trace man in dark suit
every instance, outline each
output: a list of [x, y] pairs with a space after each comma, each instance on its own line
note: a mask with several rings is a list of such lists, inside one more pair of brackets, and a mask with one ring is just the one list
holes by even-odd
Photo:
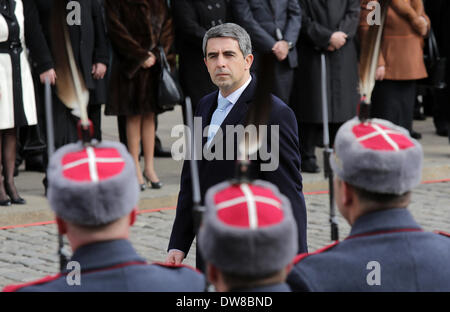
[[[206, 96], [199, 102], [195, 117], [202, 117], [202, 132], [209, 135], [203, 139], [203, 147], [206, 152], [222, 149], [224, 155], [230, 154], [234, 156], [233, 160], [204, 159], [198, 162], [201, 193], [202, 199], [209, 187], [234, 177], [237, 145], [231, 145], [232, 151], [227, 150], [229, 146], [228, 141], [236, 136], [230, 130], [233, 126], [244, 125], [247, 112], [252, 105], [257, 105], [253, 100], [257, 79], [250, 74], [253, 58], [250, 37], [243, 28], [235, 24], [227, 23], [210, 29], [206, 34], [203, 41], [203, 48], [206, 64], [212, 80], [219, 90]], [[270, 171], [259, 170], [257, 175], [259, 179], [268, 181], [276, 185], [291, 202], [293, 214], [298, 226], [299, 244], [298, 250], [303, 251], [307, 250], [306, 237], [306, 211], [304, 199], [302, 192], [302, 179], [300, 173], [300, 159], [297, 128], [295, 116], [292, 110], [277, 97], [272, 96], [272, 106], [268, 122], [267, 145], [275, 152], [279, 146], [279, 157], [277, 166]], [[182, 172], [181, 183], [176, 215], [169, 244], [169, 253], [167, 261], [171, 263], [181, 263], [188, 252], [195, 236], [192, 208], [192, 189], [189, 162], [185, 161]], [[202, 268], [199, 254], [197, 252], [197, 267]], [[279, 137], [273, 138], [272, 133], [279, 129]], [[257, 159], [258, 166], [268, 165], [261, 160]], [[276, 157], [274, 152], [271, 156], [271, 161]]]
[[[251, 37], [255, 52], [255, 62], [258, 63], [259, 55], [265, 53], [272, 53], [276, 56], [278, 61], [275, 67], [275, 84], [272, 92], [288, 105], [293, 81], [293, 71], [298, 65], [298, 59], [297, 50], [295, 49], [301, 26], [301, 11], [298, 0], [231, 0], [233, 15], [237, 23], [247, 30]], [[255, 66], [252, 70], [256, 70]]]
[[375, 119], [362, 123], [356, 117], [342, 125], [336, 136], [334, 153], [329, 159], [336, 178], [334, 183], [335, 189], [336, 203], [342, 215], [352, 227], [349, 236], [341, 242], [336, 242], [311, 254], [300, 254], [294, 262], [294, 266], [288, 278], [288, 283], [294, 291], [324, 291], [328, 292], [345, 291], [383, 292], [402, 291], [450, 291], [450, 234], [426, 232], [417, 223], [407, 207], [411, 201], [411, 190], [420, 183], [422, 174], [423, 152], [421, 145], [411, 137], [407, 130], [385, 120]]

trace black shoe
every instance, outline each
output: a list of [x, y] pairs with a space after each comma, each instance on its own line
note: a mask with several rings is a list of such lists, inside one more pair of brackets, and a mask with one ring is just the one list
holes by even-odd
[[0, 202], [0, 206], [11, 206], [11, 202], [8, 198], [7, 200], [1, 200]]
[[8, 184], [5, 184], [5, 190], [7, 194], [10, 198], [11, 199], [11, 203], [14, 204], [25, 205], [26, 203], [26, 201], [17, 194], [17, 197], [14, 197], [11, 191], [8, 186]]
[[415, 112], [414, 115], [414, 120], [422, 121], [426, 120], [426, 116], [421, 112]]
[[139, 185], [141, 186], [139, 187], [141, 192], [146, 190], [147, 187], [145, 183]]
[[143, 176], [146, 181], [147, 185], [154, 189], [161, 189], [163, 185], [162, 182], [158, 181], [157, 182], [153, 182], [146, 176], [145, 172], [143, 172]]
[[413, 130], [411, 131], [410, 132], [411, 137], [417, 140], [420, 140], [422, 137], [423, 136], [419, 133]]
[[301, 170], [302, 172], [311, 173], [319, 173], [320, 171], [320, 169], [314, 160], [305, 160], [307, 161], [303, 161], [301, 165]]

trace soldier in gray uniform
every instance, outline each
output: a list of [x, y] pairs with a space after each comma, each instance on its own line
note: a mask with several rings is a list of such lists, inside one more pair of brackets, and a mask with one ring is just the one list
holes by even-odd
[[207, 264], [207, 277], [217, 291], [224, 292], [228, 291], [239, 292], [291, 292], [285, 281], [298, 247], [298, 239], [296, 222], [293, 218], [289, 200], [279, 192], [277, 187], [267, 182], [258, 180], [251, 183], [233, 184], [224, 182], [213, 187], [208, 190], [205, 201], [207, 208], [198, 237], [198, 247]]
[[335, 152], [330, 159], [335, 176], [336, 203], [341, 213], [352, 227], [350, 235], [341, 242], [337, 242], [314, 253], [297, 255], [293, 269], [287, 281], [294, 291], [450, 291], [450, 241], [448, 234], [425, 232], [416, 222], [407, 208], [410, 202], [411, 190], [421, 182], [423, 151], [419, 143], [410, 137], [408, 131], [384, 120], [374, 119], [361, 124], [356, 118], [345, 123], [338, 132], [335, 143]]
[[48, 196], [51, 208], [55, 211], [59, 233], [66, 235], [74, 253], [65, 270], [59, 274], [21, 285], [7, 286], [3, 291], [25, 291], [29, 292], [52, 291], [82, 292], [93, 291], [140, 291], [177, 292], [186, 291], [193, 292], [205, 290], [205, 281], [203, 275], [189, 267], [163, 264], [147, 264], [145, 260], [137, 254], [128, 239], [130, 226], [135, 222], [139, 195], [139, 191], [134, 162], [124, 146], [119, 143], [105, 141], [93, 147], [84, 147], [81, 143], [67, 145], [59, 149], [51, 159], [48, 170], [49, 183]]

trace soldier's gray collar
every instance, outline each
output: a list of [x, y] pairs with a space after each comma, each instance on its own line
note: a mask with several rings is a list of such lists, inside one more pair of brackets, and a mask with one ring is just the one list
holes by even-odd
[[108, 267], [123, 263], [135, 261], [140, 262], [145, 262], [145, 259], [138, 255], [131, 242], [125, 239], [117, 239], [119, 240], [102, 241], [89, 244], [79, 247], [74, 253], [70, 261], [76, 261], [80, 263], [80, 267], [82, 271], [96, 269], [104, 267]]
[[405, 208], [395, 208], [393, 209], [381, 210], [369, 213], [361, 216], [357, 219], [353, 225], [349, 236], [359, 235], [367, 233], [395, 230], [398, 229], [421, 229], [421, 228], [414, 219], [410, 212]]

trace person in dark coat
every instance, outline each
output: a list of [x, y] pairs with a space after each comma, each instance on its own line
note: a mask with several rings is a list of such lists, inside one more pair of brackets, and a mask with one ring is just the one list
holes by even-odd
[[[105, 29], [100, 6], [98, 1], [78, 0], [80, 11], [80, 25], [74, 20], [67, 25], [76, 64], [81, 72], [83, 80], [90, 92], [89, 115], [93, 122], [96, 129], [100, 129], [100, 107], [95, 100], [95, 91], [98, 80], [103, 79], [109, 62]], [[54, 42], [51, 32], [51, 22], [62, 14], [68, 15], [76, 12], [77, 6], [63, 12], [55, 12], [53, 0], [25, 0], [29, 6], [35, 5], [39, 15], [39, 19], [45, 39], [43, 42], [40, 36], [30, 38], [42, 46], [41, 50], [32, 54], [35, 72], [40, 75], [41, 84], [45, 82], [47, 76], [53, 84], [57, 81], [57, 76], [51, 68], [57, 68], [59, 64], [54, 64], [54, 53], [60, 53], [57, 48], [64, 43]], [[56, 148], [78, 140], [77, 127], [78, 118], [72, 115], [71, 111], [63, 104], [56, 94], [56, 90], [53, 90], [53, 108], [55, 135], [55, 140], [54, 144]], [[44, 103], [44, 86], [39, 91], [40, 103]]]
[[431, 98], [433, 101], [433, 120], [436, 127], [436, 134], [443, 136], [448, 136], [450, 141], [450, 67], [449, 63], [450, 57], [450, 19], [448, 18], [450, 15], [450, 2], [443, 0], [424, 0], [425, 10], [431, 21], [432, 28], [436, 37], [436, 40], [441, 57], [447, 57], [446, 78], [446, 88], [442, 90], [433, 90]]
[[320, 172], [316, 162], [315, 149], [316, 144], [322, 140], [320, 136], [322, 125], [321, 64], [321, 54], [325, 53], [327, 66], [328, 106], [328, 114], [331, 145], [339, 125], [356, 115], [356, 107], [358, 103], [358, 62], [357, 49], [355, 40], [359, 21], [360, 5], [359, 0], [331, 0], [325, 1], [301, 0], [300, 4], [302, 11], [302, 28], [297, 46], [299, 57], [299, 67], [295, 70], [294, 85], [291, 100], [291, 106], [295, 111], [298, 123], [303, 172]]
[[[25, 284], [5, 286], [4, 291], [39, 292], [100, 292], [129, 291], [140, 292], [145, 291], [172, 292], [202, 292], [205, 288], [205, 281], [203, 275], [188, 266], [170, 266], [157, 263], [150, 265], [137, 253], [128, 239], [130, 228], [135, 223], [139, 196], [138, 183], [135, 171], [134, 161], [123, 145], [117, 142], [104, 141], [93, 147], [85, 147], [81, 142], [67, 145], [58, 150], [50, 160], [49, 169], [49, 203], [55, 213], [59, 233], [67, 236], [70, 245], [74, 253], [62, 273]], [[86, 164], [94, 160], [90, 166]]]
[[[243, 28], [235, 24], [227, 23], [210, 29], [205, 35], [203, 46], [207, 67], [213, 81], [220, 89], [200, 99], [195, 116], [202, 119], [201, 131], [205, 131], [202, 143], [204, 154], [202, 160], [198, 162], [201, 197], [203, 201], [206, 192], [212, 185], [234, 178], [238, 150], [234, 132], [228, 132], [236, 126], [244, 125], [247, 112], [253, 103], [256, 86], [256, 77], [250, 74], [253, 58], [250, 37]], [[302, 178], [300, 172], [300, 159], [298, 147], [298, 136], [295, 116], [291, 109], [277, 97], [272, 96], [272, 108], [269, 116], [265, 147], [259, 150], [273, 151], [270, 155], [262, 156], [255, 160], [255, 174], [258, 179], [265, 180], [275, 184], [292, 203], [292, 211], [298, 227], [298, 251], [307, 250], [306, 231], [306, 210], [302, 187]], [[186, 160], [183, 165], [176, 213], [169, 244], [167, 262], [180, 264], [188, 252], [195, 236], [194, 222], [192, 211], [192, 186], [189, 161]], [[204, 269], [200, 254], [196, 252], [197, 268]], [[223, 156], [231, 154], [225, 158], [215, 157], [210, 153], [223, 150]]]
[[[135, 159], [137, 174], [142, 191], [148, 186], [152, 188], [158, 188], [162, 187], [154, 167], [155, 125], [155, 117], [158, 112], [157, 98], [158, 82], [161, 71], [159, 45], [163, 48], [169, 62], [174, 66], [175, 54], [170, 50], [174, 39], [173, 35], [172, 20], [166, 1], [162, 0], [144, 0], [140, 1], [132, 0], [123, 1], [105, 0], [104, 4], [105, 8], [109, 37], [115, 54], [109, 88], [110, 92], [105, 114], [126, 117], [126, 127], [127, 147]], [[142, 141], [145, 167], [141, 173], [139, 158], [141, 141]]]
[[214, 91], [216, 87], [212, 83], [203, 61], [202, 42], [204, 35], [209, 28], [231, 21], [231, 12], [228, 0], [174, 0], [171, 4], [175, 29], [175, 39], [176, 49], [179, 56], [179, 77], [181, 86], [185, 96], [190, 96], [194, 111], [199, 100], [204, 96]]
[[259, 55], [266, 53], [273, 53], [276, 57], [278, 61], [275, 66], [275, 76], [273, 90], [273, 94], [289, 105], [290, 96], [293, 79], [293, 69], [297, 67], [299, 59], [295, 48], [300, 30], [301, 26], [301, 11], [297, 0], [231, 0], [233, 15], [237, 24], [245, 28], [251, 37], [254, 48], [255, 64], [251, 69], [256, 73], [259, 60]]
[[257, 180], [246, 183], [236, 183], [224, 182], [210, 188], [207, 192], [205, 199], [206, 209], [199, 232], [198, 247], [207, 264], [207, 278], [217, 291], [224, 292], [228, 291], [239, 292], [289, 292], [290, 290], [285, 281], [291, 267], [291, 262], [297, 250], [297, 226], [292, 214], [290, 202], [273, 184]]
[[416, 222], [407, 208], [411, 201], [411, 190], [421, 182], [423, 159], [423, 151], [421, 145], [409, 135], [407, 130], [385, 120], [375, 119], [362, 123], [355, 118], [346, 123], [339, 129], [335, 143], [335, 153], [329, 158], [335, 175], [335, 200], [340, 212], [351, 226], [350, 235], [342, 241], [335, 243], [310, 254], [301, 254], [295, 260], [288, 282], [293, 291], [338, 291], [353, 292], [358, 291], [371, 292], [450, 291], [450, 234], [426, 232]]

